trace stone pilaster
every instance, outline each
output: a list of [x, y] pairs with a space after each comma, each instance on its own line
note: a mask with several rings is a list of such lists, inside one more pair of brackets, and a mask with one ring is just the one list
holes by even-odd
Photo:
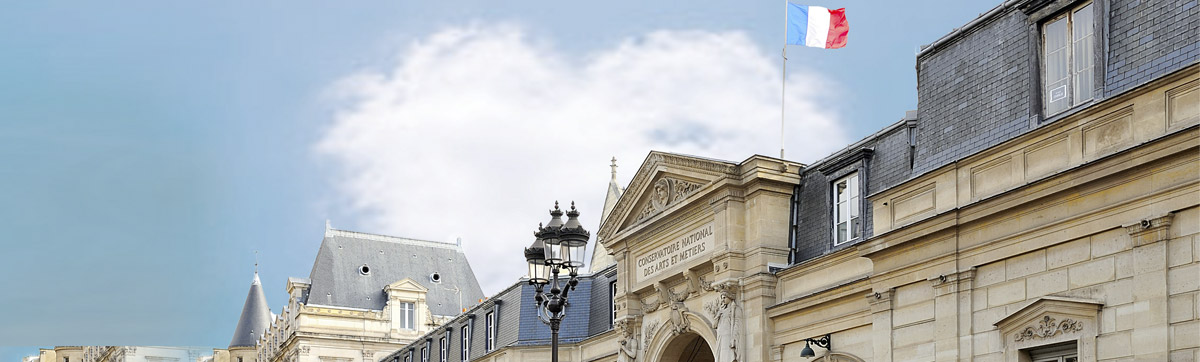
[[867, 297], [871, 306], [873, 327], [872, 332], [872, 337], [874, 348], [874, 360], [881, 362], [888, 362], [892, 361], [892, 331], [893, 323], [892, 318], [894, 289], [890, 288], [886, 290], [868, 294]]
[[960, 310], [959, 301], [960, 286], [958, 282], [959, 274], [942, 275], [930, 279], [934, 292], [934, 318], [935, 361], [957, 361], [960, 355], [959, 350], [960, 333], [958, 320]]
[[958, 294], [958, 359], [961, 361], [968, 361], [972, 360], [973, 354], [973, 317], [973, 292], [974, 286], [975, 268], [958, 273]]
[[1134, 261], [1133, 288], [1133, 318], [1134, 324], [1131, 336], [1131, 347], [1136, 360], [1167, 360], [1169, 351], [1168, 281], [1167, 241], [1170, 237], [1169, 228], [1173, 214], [1169, 213], [1162, 216], [1147, 219], [1134, 224], [1125, 226], [1132, 240]]

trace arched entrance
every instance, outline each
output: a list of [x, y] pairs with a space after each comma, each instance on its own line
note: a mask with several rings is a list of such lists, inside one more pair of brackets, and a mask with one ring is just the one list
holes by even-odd
[[658, 360], [660, 362], [715, 362], [714, 354], [711, 348], [704, 338], [695, 333], [684, 333], [675, 337], [667, 344]]

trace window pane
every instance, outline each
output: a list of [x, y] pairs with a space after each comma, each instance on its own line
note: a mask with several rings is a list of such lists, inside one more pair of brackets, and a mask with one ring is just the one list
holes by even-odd
[[850, 218], [855, 218], [860, 215], [860, 211], [859, 198], [855, 197], [849, 200], [846, 204], [848, 205], [849, 211], [848, 213]]
[[847, 240], [847, 222], [842, 222], [837, 225], [837, 238], [836, 242], [839, 243], [843, 242]]
[[844, 201], [846, 196], [846, 189], [847, 187], [845, 181], [837, 182], [835, 186], [835, 201], [840, 202]]
[[1093, 53], [1094, 46], [1092, 6], [1089, 4], [1073, 13], [1072, 26], [1074, 69], [1073, 79], [1074, 83], [1074, 105], [1092, 99], [1094, 60]]
[[1068, 21], [1065, 17], [1049, 23], [1044, 27], [1043, 37], [1044, 45], [1044, 97], [1047, 116], [1064, 110], [1070, 106], [1070, 77], [1070, 52], [1067, 27]]
[[850, 239], [854, 239], [859, 237], [860, 232], [861, 228], [860, 222], [860, 218], [855, 217], [851, 219], [850, 226], [850, 230], [851, 235]]
[[849, 178], [848, 183], [848, 189], [849, 189], [847, 193], [849, 198], [857, 197], [859, 193], [858, 178], [856, 174], [855, 174]]

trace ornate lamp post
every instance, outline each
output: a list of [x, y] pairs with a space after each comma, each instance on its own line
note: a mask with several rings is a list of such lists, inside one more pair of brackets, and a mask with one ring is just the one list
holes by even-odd
[[[583, 228], [578, 219], [579, 213], [572, 202], [570, 210], [566, 212], [567, 220], [565, 224], [560, 217], [564, 214], [555, 201], [554, 209], [549, 212], [552, 218], [545, 226], [540, 225], [534, 234], [535, 240], [529, 248], [525, 248], [524, 252], [529, 268], [529, 283], [535, 287], [535, 301], [537, 305], [539, 318], [550, 327], [552, 334], [552, 362], [558, 362], [558, 331], [565, 312], [569, 292], [575, 289], [578, 282], [578, 269], [583, 266], [583, 258], [586, 245], [590, 236], [589, 232]], [[559, 277], [563, 273], [567, 273], [566, 277]], [[545, 292], [546, 285], [551, 287]]]

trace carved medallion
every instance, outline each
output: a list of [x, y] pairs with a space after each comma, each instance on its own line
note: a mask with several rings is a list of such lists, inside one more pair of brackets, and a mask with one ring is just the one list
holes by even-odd
[[672, 178], [663, 177], [654, 182], [649, 189], [650, 193], [649, 200], [638, 213], [635, 223], [639, 223], [663, 211], [690, 196], [704, 185], [701, 184]]

